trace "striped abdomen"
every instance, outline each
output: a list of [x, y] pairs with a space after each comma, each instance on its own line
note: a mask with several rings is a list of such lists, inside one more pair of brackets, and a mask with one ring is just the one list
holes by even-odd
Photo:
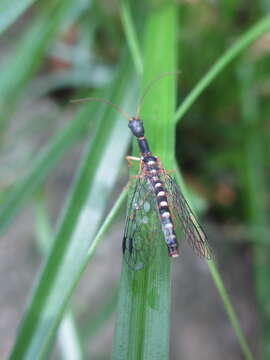
[[156, 197], [159, 215], [160, 220], [165, 239], [169, 254], [169, 256], [176, 257], [178, 256], [178, 245], [175, 232], [171, 214], [164, 184], [160, 178], [159, 173], [160, 169], [155, 157], [149, 156], [144, 158], [145, 168], [146, 173], [147, 171], [147, 176], [155, 193]]

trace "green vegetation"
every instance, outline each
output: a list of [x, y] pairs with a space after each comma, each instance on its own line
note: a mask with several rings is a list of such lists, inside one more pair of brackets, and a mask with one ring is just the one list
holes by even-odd
[[[91, 265], [100, 242], [112, 228], [119, 214], [124, 218], [124, 206], [128, 189], [119, 192], [117, 201], [111, 206], [116, 184], [122, 181], [123, 162], [131, 138], [126, 119], [108, 105], [97, 102], [71, 104], [69, 99], [89, 96], [107, 99], [132, 115], [142, 92], [152, 80], [166, 73], [173, 73], [157, 81], [144, 98], [140, 115], [144, 122], [147, 136], [154, 154], [159, 155], [166, 170], [176, 168], [181, 163], [181, 174], [177, 169], [176, 176], [194, 209], [225, 236], [230, 224], [234, 224], [236, 243], [227, 241], [225, 254], [220, 252], [218, 236], [209, 235], [216, 257], [248, 256], [251, 276], [247, 280], [251, 285], [256, 302], [260, 332], [257, 336], [258, 348], [264, 359], [270, 359], [269, 269], [268, 210], [269, 196], [267, 192], [269, 141], [267, 120], [269, 116], [269, 46], [266, 33], [270, 27], [270, 15], [264, 15], [268, 9], [265, 3], [246, 6], [230, 1], [219, 2], [189, 1], [178, 3], [171, 0], [121, 1], [118, 9], [107, 1], [61, 0], [37, 1], [25, 0], [17, 4], [4, 1], [0, 8], [0, 35], [4, 40], [10, 36], [14, 43], [7, 48], [0, 79], [0, 107], [1, 151], [4, 159], [11, 148], [19, 149], [15, 154], [19, 155], [21, 143], [52, 129], [52, 122], [56, 125], [43, 146], [39, 146], [38, 151], [32, 146], [30, 152], [3, 168], [0, 180], [0, 234], [9, 237], [9, 230], [16, 227], [17, 215], [30, 204], [34, 204], [33, 227], [43, 261], [10, 353], [10, 359], [43, 359], [53, 355], [55, 338], [60, 344], [56, 357], [68, 358], [63, 341], [73, 344], [73, 359], [90, 358], [86, 343], [109, 319], [116, 306], [116, 292], [118, 296], [112, 351], [105, 354], [113, 359], [169, 359], [171, 319], [171, 263], [163, 243], [159, 241], [157, 254], [151, 266], [135, 273], [123, 262], [120, 283], [101, 303], [87, 325], [81, 328], [73, 311], [71, 298], [87, 265]], [[50, 180], [63, 159], [70, 155], [75, 145], [83, 147], [78, 164], [68, 176], [73, 179], [71, 185], [64, 187], [66, 199], [57, 218], [56, 231], [52, 230], [47, 194], [55, 195]], [[207, 263], [222, 304], [230, 322], [243, 359], [253, 360], [253, 355], [241, 321], [238, 317], [217, 268], [219, 263], [211, 260]], [[40, 119], [35, 115], [21, 126], [16, 119], [21, 110], [45, 99], [57, 106], [57, 111]], [[67, 112], [70, 119], [65, 125], [57, 121]], [[12, 28], [20, 30], [20, 39], [12, 37]], [[139, 152], [134, 142], [134, 153]]]

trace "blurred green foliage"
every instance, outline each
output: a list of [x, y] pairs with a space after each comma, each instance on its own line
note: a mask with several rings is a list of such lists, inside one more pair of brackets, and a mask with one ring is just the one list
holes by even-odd
[[[97, 232], [118, 176], [122, 168], [122, 159], [127, 149], [129, 136], [125, 121], [102, 104], [82, 104], [78, 115], [73, 115], [75, 106], [69, 103], [70, 98], [96, 96], [110, 99], [132, 114], [138, 98], [137, 84], [145, 86], [157, 72], [181, 70], [181, 75], [177, 77], [178, 91], [177, 103], [181, 104], [215, 63], [228, 49], [251, 29], [270, 9], [267, 1], [250, 2], [187, 0], [172, 4], [177, 25], [176, 35], [171, 33], [173, 26], [166, 26], [158, 33], [158, 27], [148, 23], [156, 10], [163, 14], [164, 1], [120, 2], [119, 6], [111, 1], [67, 0], [34, 1], [22, 0], [17, 4], [3, 1], [0, 7], [0, 31], [3, 53], [1, 61], [0, 94], [0, 148], [1, 154], [0, 201], [0, 233], [5, 233], [15, 222], [17, 213], [30, 202], [35, 191], [45, 183], [51, 173], [75, 143], [89, 142], [68, 194], [63, 213], [58, 221], [58, 230], [52, 237], [52, 249], [44, 263], [36, 290], [25, 314], [21, 329], [12, 352], [11, 359], [23, 359], [44, 358], [50, 348], [57, 328], [69, 299], [93, 250]], [[210, 222], [224, 229], [232, 224], [242, 228], [241, 242], [227, 244], [229, 253], [241, 251], [249, 254], [252, 263], [254, 288], [260, 316], [263, 359], [270, 359], [269, 272], [269, 229], [268, 222], [269, 194], [269, 98], [270, 84], [269, 78], [270, 53], [269, 35], [270, 21], [268, 17], [252, 39], [252, 45], [242, 42], [242, 47], [219, 72], [213, 73], [198, 100], [199, 91], [185, 110], [185, 116], [175, 130], [176, 158], [192, 194], [203, 201], [204, 214]], [[173, 118], [161, 125], [147, 120], [155, 150], [158, 146], [167, 166], [173, 163]], [[146, 101], [142, 114], [148, 117], [160, 93], [166, 107], [168, 102], [175, 103], [171, 79]], [[45, 99], [55, 104], [55, 112], [40, 118], [32, 111], [34, 104]], [[31, 143], [32, 133], [41, 135], [45, 130], [51, 135], [43, 146]], [[83, 218], [89, 211], [97, 215], [95, 224], [86, 230]], [[99, 307], [109, 313], [116, 300], [113, 296]], [[66, 125], [58, 120], [66, 112], [72, 115]], [[76, 249], [76, 261], [70, 262], [64, 257]], [[112, 161], [108, 154], [114, 152], [115, 168], [104, 171]], [[53, 317], [44, 325], [48, 309], [53, 310]], [[104, 322], [108, 317], [96, 315], [94, 322]], [[163, 355], [168, 352], [168, 341], [164, 340]], [[30, 144], [21, 156], [21, 148], [25, 143]], [[102, 178], [107, 177], [103, 182], [94, 178], [98, 175]], [[144, 24], [154, 27], [147, 32]], [[123, 141], [114, 146], [118, 137]], [[119, 292], [125, 293], [126, 288], [122, 287]], [[20, 119], [20, 113], [28, 115]]]

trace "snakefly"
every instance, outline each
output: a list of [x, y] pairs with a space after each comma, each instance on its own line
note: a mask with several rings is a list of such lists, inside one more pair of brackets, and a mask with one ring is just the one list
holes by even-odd
[[[140, 169], [135, 181], [132, 185], [132, 190], [129, 195], [124, 233], [122, 245], [123, 255], [126, 262], [132, 270], [139, 270], [148, 265], [151, 259], [154, 257], [158, 238], [162, 235], [170, 257], [175, 258], [179, 256], [179, 247], [178, 240], [182, 233], [184, 237], [199, 257], [209, 259], [211, 258], [211, 251], [205, 234], [197, 219], [175, 181], [165, 170], [157, 157], [153, 155], [144, 134], [144, 128], [143, 123], [138, 117], [140, 105], [139, 104], [135, 117], [131, 117], [117, 106], [109, 101], [98, 98], [87, 98], [73, 101], [96, 101], [105, 103], [115, 108], [121, 114], [128, 119], [128, 126], [132, 133], [137, 139], [140, 151], [141, 158], [129, 156], [128, 160], [140, 160]], [[154, 82], [164, 76], [164, 74], [150, 83], [141, 99], [140, 104], [145, 95]]]
[[155, 241], [162, 231], [169, 257], [175, 258], [179, 256], [179, 246], [177, 238], [182, 231], [185, 238], [199, 257], [210, 259], [211, 253], [206, 236], [196, 217], [191, 209], [174, 179], [165, 171], [157, 157], [152, 154], [147, 141], [144, 135], [144, 127], [142, 122], [137, 116], [129, 118], [128, 126], [133, 134], [137, 139], [141, 155], [141, 158], [127, 157], [127, 159], [136, 160], [140, 160], [140, 169], [128, 201], [126, 221], [122, 246], [123, 250], [124, 259], [132, 269], [138, 270], [147, 265], [150, 260], [155, 254]]

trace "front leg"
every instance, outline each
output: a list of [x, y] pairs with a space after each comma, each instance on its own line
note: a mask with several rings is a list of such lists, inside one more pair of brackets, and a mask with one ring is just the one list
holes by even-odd
[[138, 161], [142, 162], [141, 158], [133, 156], [126, 156], [125, 158], [128, 162], [128, 166], [131, 167], [132, 165], [132, 161]]

